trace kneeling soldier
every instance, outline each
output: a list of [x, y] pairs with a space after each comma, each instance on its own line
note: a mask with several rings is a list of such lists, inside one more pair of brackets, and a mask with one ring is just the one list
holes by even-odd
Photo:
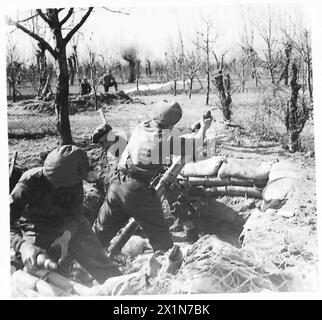
[[[60, 257], [56, 257], [59, 265], [69, 253], [90, 274], [100, 283], [104, 282], [107, 278], [121, 274], [118, 268], [106, 255], [100, 243], [83, 214], [83, 179], [87, 177], [89, 166], [87, 154], [79, 148], [71, 145], [66, 145], [52, 151], [47, 157], [43, 167], [34, 168], [25, 172], [11, 193], [9, 198], [10, 208], [10, 221], [11, 247], [18, 254], [28, 271], [43, 267], [56, 270], [57, 264], [56, 259], [49, 253], [57, 246], [60, 250]], [[49, 263], [45, 266], [37, 258], [40, 254], [47, 255]]]
[[[205, 134], [211, 123], [212, 118], [200, 118], [201, 128], [188, 138], [179, 138], [179, 147], [175, 151], [173, 140], [173, 126], [181, 119], [182, 109], [178, 103], [164, 100], [156, 104], [157, 111], [153, 118], [137, 125], [117, 165], [117, 169], [110, 180], [105, 200], [93, 225], [93, 229], [100, 239], [103, 246], [107, 246], [116, 233], [126, 224], [129, 218], [133, 217], [142, 228], [154, 251], [165, 251], [173, 246], [172, 238], [163, 214], [160, 199], [155, 190], [151, 185], [152, 179], [163, 170], [165, 162], [172, 154], [178, 154], [192, 160], [192, 155], [184, 154], [193, 152], [185, 149], [186, 141], [190, 139], [202, 146]], [[171, 148], [163, 148], [170, 142]]]

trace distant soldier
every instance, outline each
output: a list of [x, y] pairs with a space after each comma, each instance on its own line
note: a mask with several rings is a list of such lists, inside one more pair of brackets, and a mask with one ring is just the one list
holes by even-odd
[[113, 75], [112, 74], [111, 70], [109, 68], [109, 72], [101, 77], [100, 80], [101, 82], [103, 79], [103, 84], [105, 92], [106, 93], [108, 93], [110, 87], [114, 86], [116, 91], [118, 91], [117, 87], [117, 83]]
[[90, 82], [88, 82], [86, 77], [84, 77], [80, 85], [81, 87], [81, 95], [85, 95], [90, 93], [92, 89], [91, 85], [88, 83]]

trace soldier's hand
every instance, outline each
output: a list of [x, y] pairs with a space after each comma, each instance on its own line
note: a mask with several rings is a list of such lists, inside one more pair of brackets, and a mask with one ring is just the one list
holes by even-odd
[[21, 258], [23, 263], [27, 269], [27, 271], [31, 271], [36, 270], [38, 266], [37, 263], [37, 256], [40, 254], [44, 254], [47, 252], [46, 251], [32, 244], [27, 242], [23, 242], [20, 247], [19, 252], [20, 250]]
[[63, 235], [57, 238], [51, 245], [51, 247], [59, 247], [61, 252], [61, 255], [58, 261], [58, 264], [61, 264], [64, 260], [66, 257], [68, 253], [68, 248], [69, 242], [71, 238], [71, 234], [67, 229], [63, 234]]
[[212, 116], [205, 118], [202, 116], [200, 121], [202, 128], [203, 126], [206, 131], [210, 126], [213, 120], [213, 117]]

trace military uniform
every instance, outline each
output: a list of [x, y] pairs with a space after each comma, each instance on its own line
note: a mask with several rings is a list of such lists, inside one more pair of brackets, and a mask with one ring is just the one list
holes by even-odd
[[118, 90], [117, 87], [117, 83], [115, 79], [111, 73], [109, 73], [103, 76], [103, 84], [105, 92], [106, 93], [108, 93], [110, 87], [114, 86], [116, 91]]
[[68, 248], [69, 253], [100, 283], [104, 282], [108, 277], [120, 275], [119, 269], [106, 255], [100, 243], [83, 213], [83, 187], [82, 180], [87, 175], [89, 166], [86, 153], [77, 147], [71, 146], [64, 146], [51, 152], [46, 159], [43, 167], [31, 169], [24, 173], [10, 195], [9, 201], [10, 205], [10, 226], [11, 248], [19, 255], [20, 246], [26, 242], [49, 253], [51, 244], [66, 230], [70, 231], [71, 237]]
[[84, 79], [81, 83], [81, 95], [85, 95], [90, 93], [92, 90], [92, 88], [90, 84], [87, 80], [85, 81]]
[[150, 186], [151, 179], [163, 170], [163, 166], [166, 156], [162, 151], [162, 147], [168, 142], [171, 136], [169, 128], [179, 121], [182, 115], [181, 107], [176, 103], [169, 103], [163, 100], [158, 107], [158, 115], [151, 120], [139, 124], [135, 129], [120, 159], [116, 169], [110, 180], [105, 200], [93, 225], [93, 229], [101, 241], [103, 246], [107, 246], [110, 241], [116, 234], [127, 222], [130, 217], [134, 218], [142, 228], [150, 243], [154, 250], [167, 250], [173, 246], [173, 241], [164, 217], [159, 196], [157, 195], [155, 189]]

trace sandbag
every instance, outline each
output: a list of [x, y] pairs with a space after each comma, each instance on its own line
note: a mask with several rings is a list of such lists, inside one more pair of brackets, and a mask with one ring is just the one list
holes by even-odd
[[268, 180], [271, 167], [273, 163], [267, 162], [260, 162], [252, 160], [240, 159], [230, 159], [222, 164], [218, 172], [218, 177], [223, 178], [233, 177], [238, 178], [245, 179], [264, 180]]
[[90, 289], [91, 293], [91, 295], [104, 295], [102, 296], [111, 295], [119, 295], [120, 292], [123, 286], [127, 283], [132, 279], [145, 277], [145, 273], [141, 271], [138, 272], [109, 278], [103, 283], [104, 284], [94, 286]]
[[290, 164], [289, 162], [283, 161], [281, 162], [277, 162], [273, 164], [272, 165], [271, 170], [270, 168], [269, 179], [271, 181], [276, 180], [282, 178], [298, 178], [298, 172], [295, 171], [291, 169]]
[[291, 192], [295, 190], [295, 188], [298, 183], [298, 179], [292, 178], [279, 178], [274, 180], [270, 180], [265, 188], [262, 193], [263, 199], [266, 202], [271, 202], [274, 200], [286, 200]]
[[39, 279], [36, 283], [36, 288], [40, 295], [46, 297], [65, 296], [71, 295], [67, 292], [66, 292], [60, 288], [47, 282], [43, 280]]
[[40, 279], [22, 270], [18, 270], [12, 274], [11, 279], [12, 283], [17, 287], [21, 289], [21, 290], [34, 289], [36, 288], [36, 283]]
[[222, 157], [216, 156], [215, 156], [208, 159], [199, 161], [194, 163], [189, 163], [185, 165], [181, 171], [180, 175], [184, 177], [195, 176], [216, 176], [220, 167], [221, 166], [223, 161]]
[[144, 248], [147, 244], [147, 240], [144, 239], [139, 236], [133, 235], [126, 243], [122, 249], [122, 251], [121, 249], [122, 254], [126, 255], [130, 257], [134, 257], [137, 256], [142, 253]]

